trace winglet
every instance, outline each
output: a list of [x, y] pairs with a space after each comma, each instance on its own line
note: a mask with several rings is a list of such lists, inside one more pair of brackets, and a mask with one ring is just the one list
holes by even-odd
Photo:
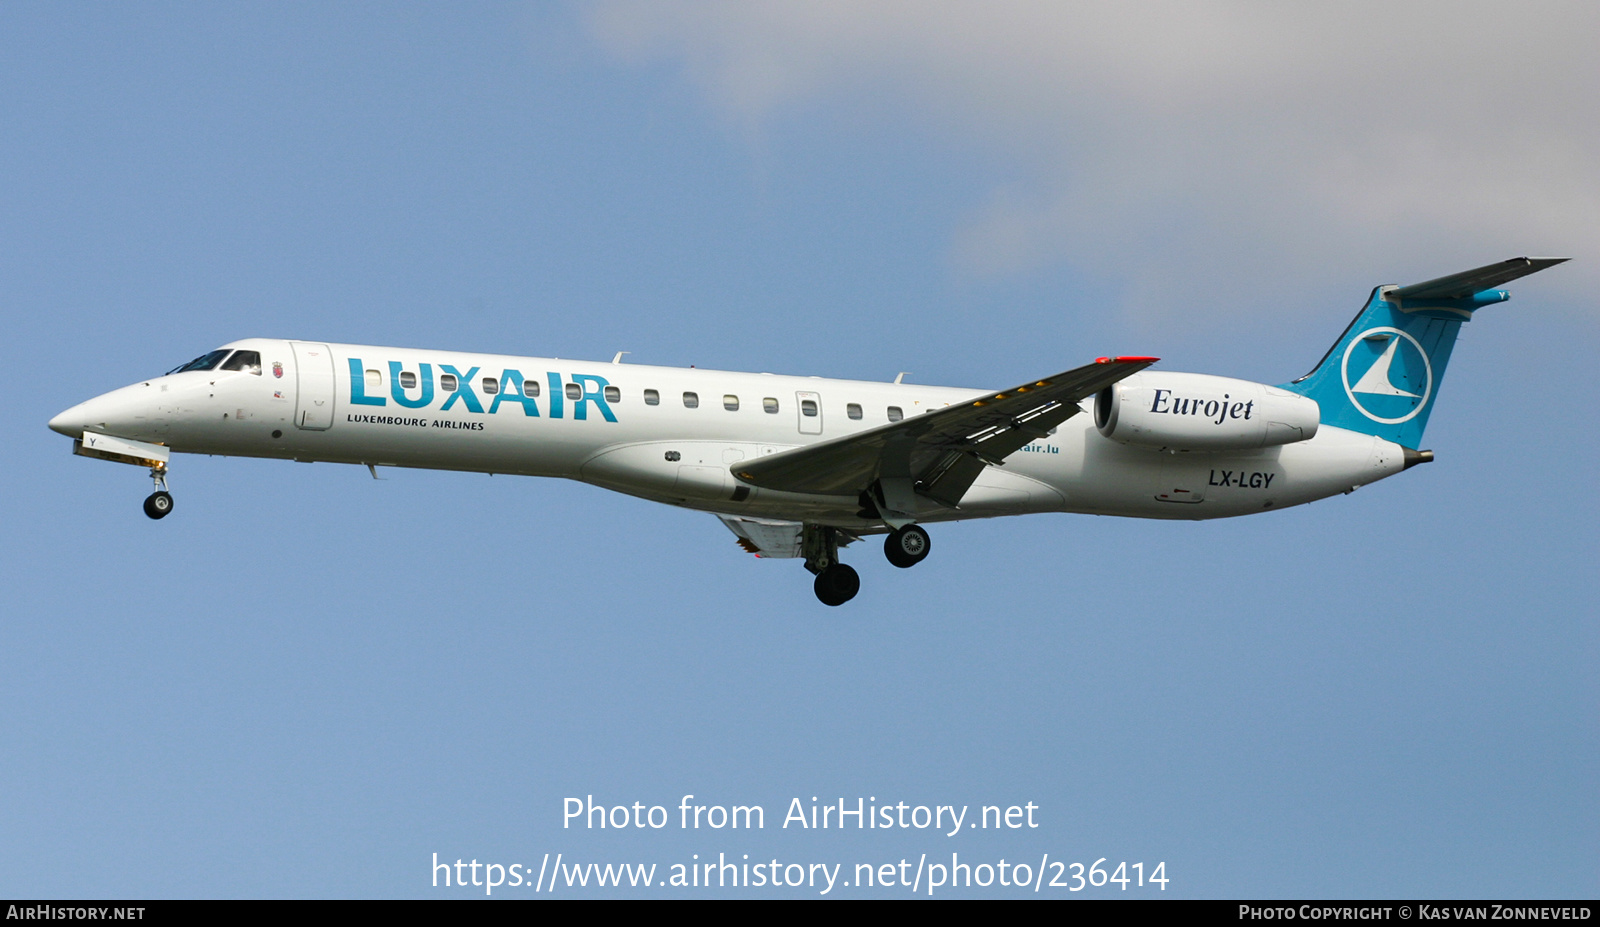
[[1151, 356], [1118, 356], [1116, 357], [1100, 357], [1096, 359], [1095, 363], [1099, 364], [1114, 363], [1137, 363], [1152, 364], [1160, 360], [1160, 358]]

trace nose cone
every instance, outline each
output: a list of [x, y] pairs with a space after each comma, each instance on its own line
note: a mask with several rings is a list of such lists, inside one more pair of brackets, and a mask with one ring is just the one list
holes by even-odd
[[74, 438], [80, 438], [90, 419], [86, 407], [88, 403], [81, 403], [66, 410], [52, 418], [47, 425], [52, 430], [63, 435]]
[[101, 395], [69, 408], [51, 419], [48, 425], [52, 430], [69, 437], [78, 438], [87, 430], [137, 438], [147, 429], [152, 414], [156, 411], [148, 381], [126, 387]]

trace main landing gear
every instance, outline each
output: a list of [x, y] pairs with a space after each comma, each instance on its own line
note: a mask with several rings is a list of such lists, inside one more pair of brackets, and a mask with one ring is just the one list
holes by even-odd
[[814, 581], [814, 591], [818, 599], [824, 604], [830, 606], [841, 605], [855, 597], [860, 588], [859, 574], [851, 567], [842, 563], [835, 563], [818, 572]]
[[144, 511], [149, 518], [158, 520], [170, 513], [173, 507], [173, 499], [167, 488], [165, 477], [165, 467], [151, 469], [150, 474], [156, 489], [156, 491], [146, 498], [143, 505]]
[[931, 549], [931, 540], [927, 532], [918, 525], [912, 524], [891, 531], [885, 541], [884, 549], [886, 556], [890, 563], [899, 568], [910, 568], [926, 558]]
[[[838, 561], [838, 552], [842, 531], [826, 526], [808, 524], [803, 528], [802, 547], [806, 568], [815, 574], [814, 590], [819, 601], [828, 606], [838, 606], [854, 598], [860, 590], [860, 577], [856, 570]], [[891, 531], [884, 544], [886, 557], [895, 567], [908, 568], [926, 559], [931, 547], [931, 541], [926, 531], [918, 525], [910, 524]], [[843, 543], [849, 543], [856, 538], [845, 534]]]
[[[802, 551], [807, 569], [815, 574], [814, 591], [820, 601], [827, 606], [840, 606], [856, 596], [860, 587], [860, 576], [854, 569], [838, 560], [841, 531], [827, 526], [806, 524], [802, 534]], [[845, 543], [852, 541], [853, 537], [845, 537]]]

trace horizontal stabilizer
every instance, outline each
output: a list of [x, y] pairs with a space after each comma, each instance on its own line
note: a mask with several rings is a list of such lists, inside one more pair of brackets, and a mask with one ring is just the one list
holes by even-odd
[[1482, 291], [1493, 289], [1505, 283], [1569, 260], [1568, 258], [1540, 258], [1520, 257], [1400, 288], [1390, 294], [1403, 300], [1464, 299]]

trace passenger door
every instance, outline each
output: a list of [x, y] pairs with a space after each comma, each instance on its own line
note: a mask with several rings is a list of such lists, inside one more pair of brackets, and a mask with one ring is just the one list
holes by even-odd
[[326, 344], [291, 342], [295, 354], [297, 371], [297, 386], [295, 424], [302, 430], [327, 430], [333, 423], [335, 399], [335, 380], [332, 353]]

